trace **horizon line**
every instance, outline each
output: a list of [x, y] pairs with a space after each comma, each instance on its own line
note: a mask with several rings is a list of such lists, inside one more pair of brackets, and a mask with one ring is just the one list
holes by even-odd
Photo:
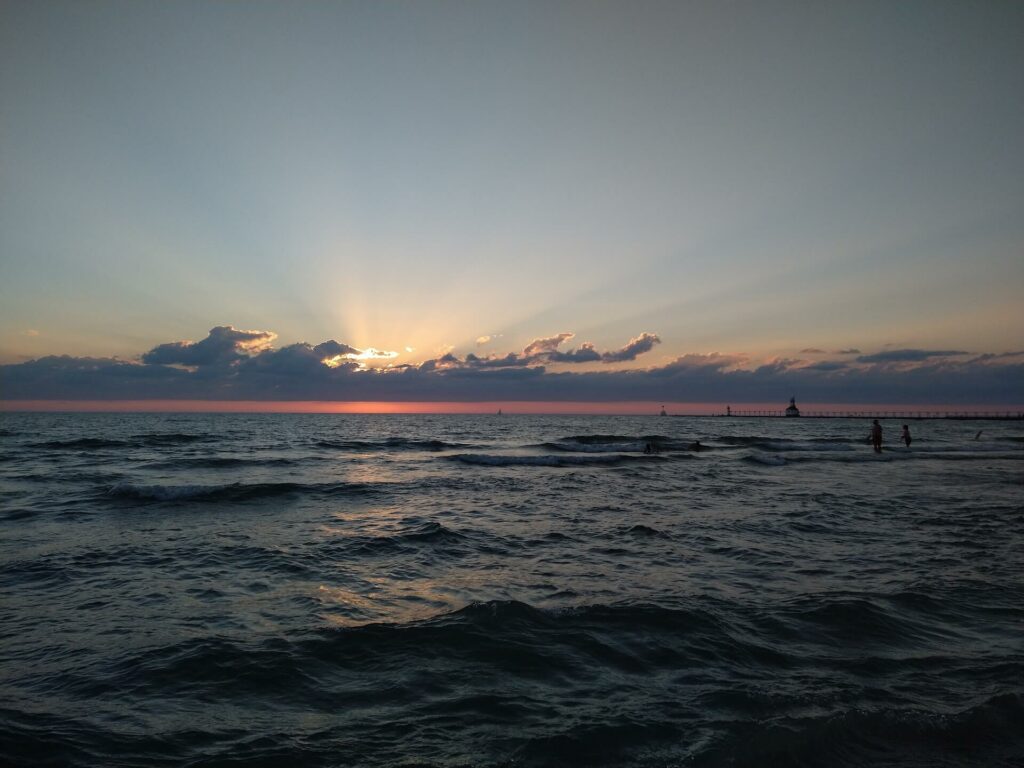
[[[0, 400], [0, 412], [176, 413], [215, 413], [408, 414], [436, 415], [451, 414], [496, 414], [500, 410], [505, 415], [527, 414], [546, 415], [659, 415], [663, 409], [670, 415], [725, 415], [727, 408], [737, 411], [783, 411], [787, 403], [773, 402], [737, 402], [733, 403], [670, 401], [327, 401], [198, 400], [154, 399], [150, 400]], [[799, 405], [804, 412], [839, 411], [898, 412], [906, 416], [912, 413], [992, 413], [1007, 414], [1024, 412], [1024, 405], [868, 403], [818, 403], [804, 401]]]

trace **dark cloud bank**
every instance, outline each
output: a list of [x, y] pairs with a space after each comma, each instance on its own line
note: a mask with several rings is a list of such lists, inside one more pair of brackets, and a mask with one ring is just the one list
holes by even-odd
[[[661, 341], [655, 334], [643, 333], [618, 350], [600, 351], [588, 342], [563, 350], [574, 334], [562, 333], [533, 341], [521, 352], [501, 356], [447, 355], [416, 365], [397, 365], [384, 370], [364, 370], [362, 360], [368, 353], [332, 340], [315, 345], [303, 343], [272, 348], [273, 333], [218, 326], [203, 341], [163, 343], [132, 361], [104, 358], [53, 356], [0, 367], [0, 400], [135, 400], [139, 399], [437, 401], [664, 401], [730, 403], [784, 401], [794, 394], [805, 402], [941, 404], [1020, 404], [1024, 399], [1024, 352], [972, 355], [961, 351], [905, 349], [848, 357], [859, 350], [842, 350], [847, 360], [820, 360], [820, 350], [814, 350], [815, 360], [779, 360], [751, 368], [741, 355], [685, 355], [665, 365], [631, 370], [602, 369], [602, 365], [634, 361]], [[582, 372], [573, 366], [590, 363]]]

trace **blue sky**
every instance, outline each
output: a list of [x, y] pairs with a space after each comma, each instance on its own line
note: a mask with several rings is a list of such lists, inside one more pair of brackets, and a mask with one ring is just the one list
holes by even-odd
[[394, 352], [363, 364], [420, 366], [445, 355], [521, 355], [533, 340], [573, 332], [563, 351], [589, 342], [601, 353], [618, 350], [643, 333], [656, 334], [660, 343], [631, 360], [543, 363], [546, 373], [595, 373], [670, 366], [689, 355], [723, 355], [747, 372], [782, 360], [794, 368], [855, 360], [836, 352], [856, 347], [863, 355], [917, 350], [919, 366], [941, 358], [931, 352], [967, 352], [952, 363], [1024, 348], [1024, 45], [1024, 5], [1000, 2], [716, 3], [5, 2], [0, 9], [0, 363], [11, 366], [52, 355], [141, 361], [139, 356], [163, 343], [203, 339], [215, 325], [276, 333], [275, 347], [333, 339], [354, 349]]

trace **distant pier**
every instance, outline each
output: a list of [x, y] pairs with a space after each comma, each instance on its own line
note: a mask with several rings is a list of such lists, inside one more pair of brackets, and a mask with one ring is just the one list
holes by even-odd
[[[1024, 420], [1024, 412], [990, 411], [928, 411], [924, 410], [890, 411], [855, 411], [851, 410], [833, 411], [817, 411], [801, 409], [799, 418], [864, 419], [891, 419], [912, 420], [935, 419], [964, 420]], [[670, 414], [676, 417], [734, 418], [738, 417], [779, 418], [787, 418], [785, 410], [748, 410], [731, 408], [729, 413], [701, 414]]]

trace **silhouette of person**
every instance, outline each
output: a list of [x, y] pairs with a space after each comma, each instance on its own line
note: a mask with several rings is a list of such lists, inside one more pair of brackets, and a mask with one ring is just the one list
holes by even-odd
[[908, 425], [904, 424], [902, 427], [902, 432], [900, 438], [905, 444], [906, 447], [909, 448], [911, 444], [912, 440], [909, 429]]
[[874, 419], [870, 434], [871, 440], [875, 453], [882, 453], [881, 443], [882, 445], [882, 428], [877, 419]]
[[652, 454], [653, 452], [653, 448], [651, 442], [646, 442], [645, 445], [644, 450], [644, 454]]

